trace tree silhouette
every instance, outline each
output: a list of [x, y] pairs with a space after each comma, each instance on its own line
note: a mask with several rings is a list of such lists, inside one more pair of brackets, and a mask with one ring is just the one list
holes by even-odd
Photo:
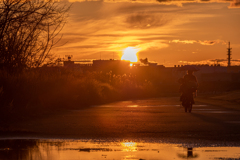
[[50, 53], [51, 48], [61, 39], [59, 33], [66, 22], [67, 12], [70, 7], [64, 3], [51, 0], [1, 0], [0, 5], [0, 62], [1, 66], [8, 70], [14, 71], [18, 71], [26, 68], [33, 67], [38, 67], [45, 62], [50, 60], [52, 56]]

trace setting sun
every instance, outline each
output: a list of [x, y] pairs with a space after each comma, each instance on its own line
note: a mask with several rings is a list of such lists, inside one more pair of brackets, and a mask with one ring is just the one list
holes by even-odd
[[123, 57], [122, 55], [121, 60], [126, 60], [132, 62], [137, 62], [138, 60], [136, 53], [139, 51], [135, 48], [133, 47], [126, 47], [128, 48], [124, 49], [123, 53]]

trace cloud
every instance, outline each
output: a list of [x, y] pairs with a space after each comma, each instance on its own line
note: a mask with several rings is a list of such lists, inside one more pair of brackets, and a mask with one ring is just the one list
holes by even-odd
[[[97, 2], [95, 1], [104, 2], [108, 2], [115, 3], [124, 2], [139, 3], [159, 3], [155, 0], [87, 0], [88, 1], [92, 1]], [[67, 0], [70, 2], [85, 2], [86, 0]]]
[[230, 4], [229, 8], [240, 8], [240, 0], [233, 0]]
[[[179, 63], [186, 65], [184, 64], [193, 65], [209, 65], [220, 64], [222, 66], [227, 66], [227, 59], [208, 59], [210, 60], [195, 61], [179, 61]], [[231, 61], [231, 65], [240, 65], [240, 59], [234, 59], [232, 60]]]
[[228, 60], [226, 59], [212, 59], [208, 61], [215, 62], [224, 62]]
[[162, 40], [169, 36], [168, 31], [162, 28], [163, 27], [170, 29], [166, 26], [171, 19], [166, 16], [153, 5], [133, 4], [128, 3], [126, 4], [107, 3], [87, 1], [85, 2], [79, 2], [73, 3], [73, 9], [70, 10], [70, 22], [65, 27], [62, 32], [64, 34], [63, 41], [68, 43], [66, 45], [58, 47], [58, 52], [64, 53], [64, 49], [66, 53], [72, 52], [71, 54], [82, 56], [81, 55], [88, 52], [90, 56], [100, 52], [114, 52], [120, 55], [123, 49], [132, 46], [136, 47], [137, 46], [141, 48], [141, 50], [145, 50], [150, 47], [162, 48], [167, 46], [168, 44], [162, 42]]
[[169, 41], [169, 43], [176, 43], [191, 44], [198, 43], [202, 45], [212, 45], [220, 43], [225, 44], [226, 44], [226, 42], [222, 40], [203, 40], [205, 41], [197, 40], [199, 41], [193, 40], [177, 40], [179, 39], [175, 40]]
[[[210, 60], [206, 60], [196, 61], [179, 61], [180, 64], [187, 65], [212, 65], [216, 63], [217, 62], [211, 59]], [[218, 63], [219, 65], [219, 62]]]
[[153, 15], [154, 14], [136, 13], [138, 14], [133, 14], [128, 16], [126, 19], [126, 23], [129, 24], [129, 27], [137, 28], [142, 29], [147, 29], [155, 27], [159, 27], [164, 25], [167, 24], [168, 20], [166, 18], [165, 20], [163, 15], [158, 16], [157, 14]]
[[206, 40], [204, 41], [199, 41], [200, 44], [205, 45], [212, 45], [216, 44], [221, 43], [224, 45], [228, 43], [222, 40]]
[[[87, 2], [97, 2], [118, 3], [126, 3], [124, 2], [133, 3], [140, 3], [151, 4], [155, 4], [172, 5], [181, 6], [186, 3], [230, 3], [229, 7], [227, 8], [240, 8], [240, 0], [88, 0]], [[60, 1], [77, 2], [85, 2], [87, 1], [85, 0], [60, 0]]]
[[206, 40], [204, 41], [199, 41], [200, 44], [205, 45], [213, 45], [219, 42], [216, 41]]
[[179, 39], [175, 40], [169, 41], [170, 44], [171, 42], [174, 43], [180, 43], [189, 44], [193, 44], [197, 42], [196, 40], [177, 40]]
[[150, 48], [155, 48], [160, 49], [169, 47], [169, 44], [165, 43], [166, 42], [162, 40], [158, 40], [158, 41], [147, 42], [146, 44], [146, 42], [136, 46], [142, 50], [140, 51], [146, 50]]

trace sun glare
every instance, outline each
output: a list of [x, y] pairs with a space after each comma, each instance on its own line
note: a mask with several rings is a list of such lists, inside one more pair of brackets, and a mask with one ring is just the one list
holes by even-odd
[[121, 142], [122, 148], [123, 146], [122, 151], [127, 152], [133, 152], [137, 151], [137, 143], [135, 142]]
[[121, 58], [121, 60], [126, 60], [132, 62], [137, 62], [138, 60], [136, 53], [138, 52], [138, 49], [137, 49], [133, 47], [127, 47], [125, 50], [124, 48], [123, 55]]

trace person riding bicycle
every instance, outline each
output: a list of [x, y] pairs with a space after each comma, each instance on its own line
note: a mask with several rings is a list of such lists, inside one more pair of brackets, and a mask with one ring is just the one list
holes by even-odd
[[[188, 82], [193, 82], [197, 85], [198, 85], [197, 79], [195, 75], [193, 75], [194, 70], [193, 72], [193, 70], [188, 70], [186, 76], [185, 74], [184, 79]], [[198, 86], [196, 86], [196, 87], [197, 87]]]
[[195, 71], [189, 70], [188, 70], [187, 74], [182, 78], [179, 79], [179, 82], [181, 85], [179, 90], [181, 94], [180, 98], [180, 102], [181, 100], [183, 104], [184, 102], [184, 98], [188, 96], [186, 95], [191, 95], [191, 100], [193, 105], [195, 103], [193, 97], [193, 93], [197, 91], [198, 85], [197, 79], [195, 75], [193, 75], [193, 72]]

